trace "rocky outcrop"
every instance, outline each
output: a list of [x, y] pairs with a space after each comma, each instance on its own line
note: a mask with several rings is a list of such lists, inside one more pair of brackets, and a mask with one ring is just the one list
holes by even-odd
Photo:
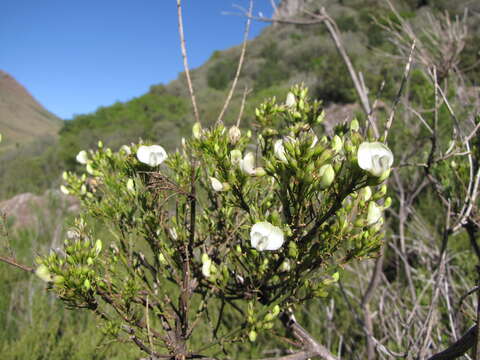
[[296, 15], [301, 12], [304, 8], [306, 1], [307, 0], [282, 0], [279, 5], [278, 5], [274, 14], [273, 17], [277, 19], [284, 19], [292, 17]]
[[79, 211], [79, 203], [74, 197], [65, 195], [58, 191], [51, 190], [40, 196], [29, 193], [25, 193], [17, 195], [11, 199], [0, 202], [0, 215], [5, 216], [8, 223], [11, 223], [13, 229], [32, 227], [37, 227], [40, 223], [39, 219], [58, 215], [58, 212], [67, 212], [74, 213]]

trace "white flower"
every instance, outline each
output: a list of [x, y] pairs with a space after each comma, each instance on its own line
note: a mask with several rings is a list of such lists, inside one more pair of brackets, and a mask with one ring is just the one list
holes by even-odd
[[357, 152], [358, 164], [360, 168], [368, 172], [374, 176], [380, 177], [389, 170], [393, 163], [393, 155], [390, 149], [382, 143], [378, 142], [363, 142], [359, 147]]
[[244, 157], [244, 158], [240, 160], [239, 165], [241, 170], [246, 173], [252, 176], [255, 172], [255, 157], [253, 153], [252, 152], [248, 152]]
[[86, 164], [88, 160], [88, 156], [86, 151], [85, 150], [81, 150], [76, 156], [76, 159], [78, 163], [85, 165]]
[[169, 228], [169, 232], [171, 237], [175, 240], [179, 239], [178, 238], [178, 235], [175, 228], [171, 227], [173, 228]]
[[79, 238], [80, 235], [79, 234], [77, 230], [75, 229], [71, 229], [67, 231], [66, 235], [68, 239], [75, 239]]
[[287, 95], [285, 104], [287, 107], [291, 107], [296, 105], [296, 100], [295, 95], [291, 92], [290, 91]]
[[266, 221], [255, 223], [252, 227], [250, 232], [251, 246], [256, 249], [260, 251], [269, 250], [278, 250], [283, 244], [284, 240], [284, 236], [283, 232], [280, 228], [273, 225]]
[[243, 159], [240, 159], [239, 164], [240, 169], [247, 174], [252, 176], [256, 176], [260, 177], [265, 175], [266, 174], [265, 170], [261, 167], [255, 167], [255, 157], [253, 153], [252, 152], [248, 152], [244, 157]]
[[372, 225], [378, 222], [382, 217], [382, 210], [375, 202], [371, 201], [368, 206], [367, 221], [367, 225]]
[[127, 145], [122, 145], [120, 149], [122, 151], [127, 155], [130, 155], [131, 153], [131, 148]]
[[69, 193], [69, 191], [66, 186], [62, 185], [60, 186], [60, 190], [63, 194], [68, 195]]
[[214, 191], [220, 191], [224, 190], [224, 187], [222, 183], [217, 179], [213, 177], [210, 177], [211, 184]]
[[274, 142], [274, 153], [277, 158], [281, 161], [285, 163], [287, 162], [287, 160], [284, 147], [283, 145], [283, 141], [284, 140], [280, 139]]
[[148, 165], [152, 167], [160, 165], [168, 156], [164, 148], [160, 145], [156, 145], [146, 146], [143, 145], [138, 148], [137, 153], [137, 157], [139, 161]]

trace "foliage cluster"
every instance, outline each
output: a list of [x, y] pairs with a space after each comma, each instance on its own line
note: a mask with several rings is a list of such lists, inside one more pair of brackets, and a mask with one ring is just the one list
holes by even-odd
[[[116, 338], [125, 333], [135, 338], [141, 349], [149, 348], [153, 352], [163, 348], [172, 356], [194, 356], [200, 349], [192, 348], [190, 342], [197, 334], [205, 344], [221, 344], [249, 340], [254, 342], [259, 332], [270, 329], [281, 310], [292, 309], [309, 299], [327, 296], [330, 285], [338, 280], [340, 268], [355, 260], [376, 254], [381, 243], [382, 212], [392, 200], [385, 200], [386, 188], [382, 183], [388, 176], [392, 159], [389, 150], [379, 143], [369, 143], [361, 134], [358, 122], [352, 122], [351, 127], [339, 126], [332, 137], [314, 131], [323, 118], [319, 102], [309, 100], [306, 88], [296, 87], [289, 94], [286, 104], [278, 104], [273, 98], [256, 109], [257, 136], [234, 127], [227, 130], [222, 124], [202, 131], [198, 123], [194, 126], [192, 139], [185, 142], [182, 149], [168, 156], [159, 146], [133, 145], [114, 152], [100, 144], [98, 150], [77, 158], [87, 166], [83, 175], [65, 173], [64, 191], [79, 197], [84, 208], [63, 248], [38, 259], [37, 273], [69, 307], [90, 309], [105, 323], [105, 331]], [[223, 314], [218, 314], [217, 325], [210, 323], [208, 315], [220, 301], [230, 314], [238, 312], [236, 321], [224, 328]], [[95, 239], [93, 231], [97, 222], [111, 233], [107, 237]]]

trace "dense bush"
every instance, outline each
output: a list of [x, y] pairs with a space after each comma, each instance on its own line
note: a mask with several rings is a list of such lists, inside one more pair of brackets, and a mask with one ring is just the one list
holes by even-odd
[[207, 72], [207, 80], [208, 86], [214, 89], [218, 90], [222, 90], [226, 89], [229, 84], [235, 76], [238, 60], [226, 58], [218, 61], [212, 66], [211, 66]]

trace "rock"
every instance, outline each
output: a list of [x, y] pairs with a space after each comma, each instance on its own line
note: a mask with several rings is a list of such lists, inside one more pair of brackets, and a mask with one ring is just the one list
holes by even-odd
[[282, 0], [275, 10], [273, 17], [275, 19], [287, 19], [292, 17], [296, 15], [301, 12], [304, 8], [306, 0]]
[[71, 196], [65, 195], [57, 190], [49, 190], [40, 196], [29, 193], [25, 193], [17, 195], [10, 199], [0, 202], [0, 214], [5, 215], [8, 221], [13, 220], [12, 228], [15, 229], [30, 227], [35, 227], [39, 225], [39, 217], [44, 217], [53, 216], [58, 217], [60, 212], [75, 213], [79, 211], [80, 205], [77, 199]]

